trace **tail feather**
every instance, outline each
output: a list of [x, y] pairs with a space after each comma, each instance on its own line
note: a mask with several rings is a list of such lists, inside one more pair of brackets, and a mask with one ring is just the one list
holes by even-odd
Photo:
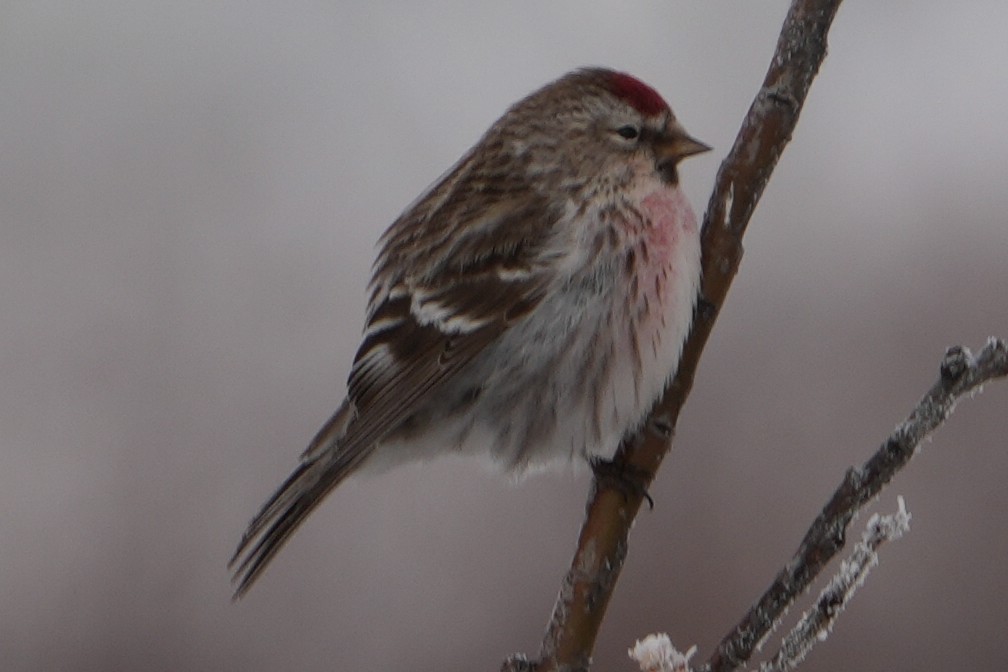
[[233, 581], [237, 584], [233, 598], [238, 599], [248, 591], [284, 544], [309, 515], [339, 483], [356, 470], [367, 451], [359, 451], [354, 455], [348, 455], [339, 450], [339, 441], [343, 437], [351, 413], [345, 405], [321, 429], [302, 456], [302, 461], [268, 500], [249, 524], [228, 564], [234, 571]]

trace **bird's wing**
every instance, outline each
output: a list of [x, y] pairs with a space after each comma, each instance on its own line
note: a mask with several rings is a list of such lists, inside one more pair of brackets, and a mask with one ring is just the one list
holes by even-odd
[[380, 440], [418, 410], [421, 405], [515, 322], [538, 306], [554, 273], [548, 251], [556, 220], [535, 198], [495, 199], [476, 210], [468, 199], [472, 183], [453, 174], [406, 212], [383, 238], [383, 246], [376, 263], [366, 329], [349, 377], [347, 401], [316, 435], [298, 466], [251, 521], [229, 564], [236, 567], [237, 597], [248, 590], [289, 537], [337, 484], [355, 470]]
[[348, 380], [348, 398], [356, 414], [340, 444], [340, 454], [354, 454], [366, 450], [418, 410], [419, 406], [437, 393], [438, 388], [455, 375], [506, 330], [540, 303], [553, 272], [541, 252], [552, 223], [547, 221], [530, 222], [531, 210], [521, 207], [501, 207], [489, 214], [494, 221], [490, 227], [485, 221], [467, 222], [466, 230], [483, 229], [476, 235], [454, 237], [454, 246], [435, 259], [422, 243], [412, 245], [425, 259], [396, 265], [426, 272], [385, 276], [386, 262], [392, 255], [409, 254], [394, 244], [382, 251], [376, 274], [376, 283], [387, 282], [377, 289], [363, 339]]

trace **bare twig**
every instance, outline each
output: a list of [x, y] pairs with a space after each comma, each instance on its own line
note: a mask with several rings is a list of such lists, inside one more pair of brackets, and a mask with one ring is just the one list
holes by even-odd
[[824, 639], [857, 590], [863, 583], [871, 569], [878, 563], [878, 549], [884, 542], [898, 540], [909, 528], [910, 515], [906, 510], [903, 498], [899, 496], [897, 513], [884, 516], [875, 515], [868, 521], [861, 540], [826, 587], [821, 592], [812, 610], [806, 613], [784, 639], [778, 652], [771, 661], [763, 663], [760, 667], [761, 672], [787, 672], [796, 668], [803, 660], [816, 643]]
[[538, 670], [586, 670], [608, 602], [625, 558], [629, 531], [641, 504], [643, 495], [668, 450], [679, 412], [691, 388], [700, 356], [741, 260], [743, 234], [773, 170], [794, 129], [812, 81], [826, 55], [826, 36], [841, 0], [794, 0], [786, 17], [774, 55], [763, 84], [749, 110], [731, 150], [719, 169], [705, 216], [702, 235], [703, 273], [700, 304], [675, 377], [638, 435], [623, 443], [615, 459], [628, 473], [640, 475], [640, 493], [628, 493], [596, 479], [572, 565], [562, 585], [537, 663], [527, 663]]
[[907, 419], [897, 427], [876, 452], [862, 467], [848, 470], [843, 481], [812, 525], [791, 561], [783, 568], [770, 587], [732, 631], [722, 641], [701, 672], [726, 672], [736, 669], [748, 661], [754, 650], [773, 628], [774, 624], [844, 545], [847, 527], [859, 510], [874, 497], [913, 456], [921, 441], [949, 417], [961, 397], [979, 390], [987, 381], [1008, 376], [1008, 347], [1003, 340], [991, 338], [975, 359], [968, 349], [957, 346], [948, 349], [941, 363], [939, 378], [913, 410]]
[[[897, 540], [909, 530], [910, 515], [907, 511], [902, 497], [898, 497], [897, 513], [884, 516], [874, 514], [867, 523], [861, 539], [828, 584], [821, 592], [813, 608], [806, 612], [783, 640], [778, 651], [771, 660], [762, 663], [759, 668], [760, 672], [788, 672], [798, 666], [817, 642], [823, 641], [837, 619], [878, 561], [878, 549], [884, 542]], [[694, 645], [684, 654], [675, 649], [666, 633], [647, 635], [628, 651], [629, 656], [640, 664], [642, 672], [692, 672], [688, 661], [697, 650]]]

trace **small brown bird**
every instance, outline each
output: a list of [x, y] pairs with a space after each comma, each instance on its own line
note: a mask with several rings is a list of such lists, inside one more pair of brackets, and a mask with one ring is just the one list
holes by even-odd
[[404, 211], [380, 239], [362, 343], [349, 374], [347, 398], [311, 442], [297, 466], [251, 522], [231, 560], [239, 596], [246, 592], [284, 543], [333, 488], [357, 470], [379, 470], [405, 461], [458, 452], [487, 455], [506, 470], [519, 473], [557, 463], [611, 458], [622, 438], [638, 427], [675, 372], [691, 320], [700, 277], [700, 245], [696, 218], [678, 183], [679, 161], [710, 149], [685, 132], [662, 97], [653, 88], [624, 73], [594, 67], [570, 73], [513, 105], [448, 173]]

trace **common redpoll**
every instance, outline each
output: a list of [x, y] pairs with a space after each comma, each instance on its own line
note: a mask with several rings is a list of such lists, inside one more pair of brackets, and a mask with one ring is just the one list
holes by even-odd
[[481, 453], [516, 474], [561, 461], [611, 459], [623, 436], [638, 427], [675, 372], [694, 309], [700, 274], [699, 233], [695, 216], [678, 184], [677, 162], [710, 148], [688, 135], [658, 92], [630, 75], [603, 69], [583, 69], [561, 77], [512, 106], [462, 159], [417, 200], [383, 234], [374, 268], [363, 340], [349, 375], [347, 398], [311, 442], [296, 468], [250, 523], [234, 555], [238, 596], [247, 590], [294, 531], [336, 485], [352, 474], [451, 452]]

